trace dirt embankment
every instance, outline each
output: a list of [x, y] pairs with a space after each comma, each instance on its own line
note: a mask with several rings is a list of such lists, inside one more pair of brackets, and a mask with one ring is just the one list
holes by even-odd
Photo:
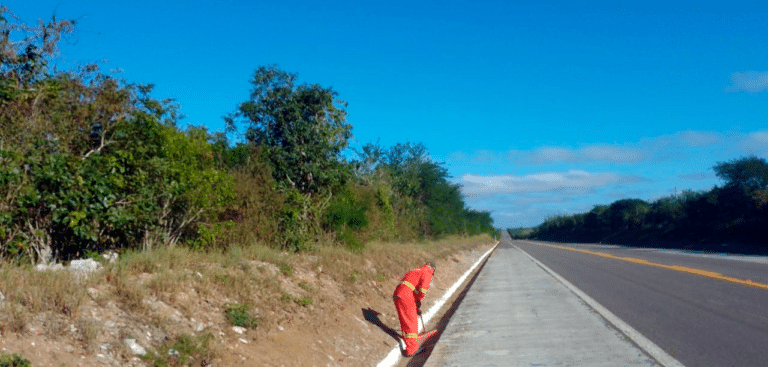
[[[148, 265], [118, 265], [126, 274], [107, 265], [102, 274], [81, 285], [85, 289], [76, 309], [61, 313], [53, 309], [33, 314], [20, 315], [14, 291], [10, 291], [0, 313], [2, 324], [0, 352], [7, 354], [16, 353], [31, 361], [33, 366], [145, 366], [149, 365], [214, 366], [374, 366], [398, 345], [399, 324], [391, 299], [392, 292], [406, 270], [422, 265], [427, 260], [436, 261], [437, 270], [432, 289], [424, 304], [424, 309], [431, 307], [445, 292], [478, 258], [495, 244], [489, 236], [423, 245], [374, 245], [361, 255], [335, 251], [298, 255], [254, 256], [248, 253], [237, 253], [235, 258], [216, 264], [202, 263], [191, 255], [164, 261], [177, 267], [161, 271]], [[224, 315], [233, 303], [246, 305], [259, 326], [237, 329]], [[148, 352], [144, 357], [135, 354], [126, 340], [132, 340]]]

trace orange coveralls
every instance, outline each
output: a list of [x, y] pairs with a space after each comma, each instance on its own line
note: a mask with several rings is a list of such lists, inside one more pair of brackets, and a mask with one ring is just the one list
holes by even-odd
[[393, 296], [393, 300], [398, 313], [400, 323], [403, 335], [406, 345], [406, 354], [409, 356], [413, 355], [418, 349], [418, 326], [416, 301], [420, 301], [424, 299], [429, 289], [434, 272], [434, 270], [428, 263], [420, 268], [412, 270], [405, 274], [400, 283], [395, 289]]

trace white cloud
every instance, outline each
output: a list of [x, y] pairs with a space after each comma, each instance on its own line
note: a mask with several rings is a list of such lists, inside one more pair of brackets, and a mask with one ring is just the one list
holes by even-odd
[[509, 156], [512, 157], [518, 156], [520, 160], [530, 164], [540, 164], [560, 162], [578, 163], [591, 162], [634, 163], [643, 160], [644, 156], [642, 151], [636, 148], [602, 144], [595, 144], [578, 149], [574, 149], [559, 147], [546, 147], [537, 149], [528, 153], [519, 152], [510, 152]]
[[485, 150], [471, 153], [455, 152], [450, 157], [452, 162], [470, 162], [487, 164], [493, 162], [500, 164], [504, 162], [517, 164], [534, 165], [566, 163], [590, 163], [635, 164], [646, 162], [678, 161], [682, 159], [684, 154], [697, 154], [689, 148], [722, 147], [722, 149], [742, 148], [748, 146], [753, 151], [765, 148], [768, 143], [768, 131], [761, 131], [745, 134], [729, 132], [728, 134], [708, 131], [682, 131], [671, 135], [664, 135], [623, 144], [609, 144], [599, 143], [587, 145], [576, 149], [570, 147], [554, 146], [542, 147], [531, 150], [511, 150], [501, 153]]
[[465, 174], [460, 181], [464, 195], [485, 195], [503, 193], [526, 193], [549, 192], [561, 192], [576, 195], [589, 193], [595, 188], [608, 186], [630, 184], [645, 180], [637, 176], [611, 173], [591, 173], [580, 170], [571, 170], [567, 172], [550, 172], [531, 174], [521, 176], [503, 175], [481, 175]]
[[764, 144], [768, 144], [768, 130], [766, 131], [758, 131], [748, 134], [748, 138], [760, 143]]
[[[673, 135], [661, 136], [626, 144], [605, 144], [601, 143], [588, 145], [577, 149], [566, 147], [544, 147], [529, 151], [508, 151], [507, 158], [514, 163], [529, 164], [570, 163], [606, 163], [635, 164], [647, 161], [664, 161], [679, 158], [679, 149], [686, 147], [701, 147], [721, 144], [726, 140], [722, 134], [712, 132], [696, 131], [684, 131]], [[488, 156], [487, 151], [482, 154]]]
[[743, 90], [752, 93], [757, 93], [762, 91], [768, 89], [768, 71], [763, 72], [750, 71], [742, 73], [732, 73], [731, 76], [732, 85], [727, 87], [726, 90], [733, 92]]
[[726, 131], [721, 132], [688, 130], [666, 135], [662, 135], [622, 144], [592, 144], [575, 147], [561, 146], [548, 146], [525, 150], [458, 152], [453, 155], [456, 183], [460, 183], [467, 203], [472, 207], [490, 211], [497, 227], [536, 226], [551, 215], [586, 212], [596, 204], [609, 204], [617, 199], [632, 197], [651, 200], [685, 190], [707, 190], [717, 183], [711, 168], [714, 163], [750, 154], [768, 157], [768, 130], [750, 132]]
[[768, 131], [757, 131], [749, 134], [743, 139], [739, 143], [739, 147], [747, 154], [754, 154], [759, 156], [768, 155]]
[[675, 139], [683, 143], [688, 146], [694, 147], [698, 147], [712, 145], [717, 144], [723, 141], [724, 137], [720, 134], [712, 132], [690, 131], [685, 131], [679, 133], [675, 135]]
[[685, 180], [701, 181], [704, 180], [710, 180], [716, 178], [715, 174], [712, 172], [707, 172], [703, 173], [693, 173], [681, 175], [678, 177]]
[[593, 145], [586, 148], [582, 149], [584, 156], [590, 161], [605, 161], [619, 163], [633, 163], [638, 162], [644, 159], [645, 155], [640, 149], [629, 147], [625, 147], [606, 145]]
[[549, 148], [541, 148], [534, 151], [530, 153], [530, 160], [535, 163], [543, 163], [561, 161], [573, 161], [576, 155], [572, 150], [564, 148], [559, 148], [551, 147]]

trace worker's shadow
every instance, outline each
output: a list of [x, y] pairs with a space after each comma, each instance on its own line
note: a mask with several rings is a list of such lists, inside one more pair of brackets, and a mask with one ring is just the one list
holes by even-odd
[[383, 330], [383, 331], [389, 335], [399, 343], [400, 343], [400, 334], [394, 329], [385, 324], [379, 319], [380, 313], [370, 308], [363, 308], [362, 313], [365, 319], [369, 322]]

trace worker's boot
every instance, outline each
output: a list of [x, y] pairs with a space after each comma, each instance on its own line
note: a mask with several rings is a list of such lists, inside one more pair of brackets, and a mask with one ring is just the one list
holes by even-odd
[[406, 346], [406, 356], [409, 357], [413, 356], [418, 350], [419, 346], [416, 338], [405, 338]]

